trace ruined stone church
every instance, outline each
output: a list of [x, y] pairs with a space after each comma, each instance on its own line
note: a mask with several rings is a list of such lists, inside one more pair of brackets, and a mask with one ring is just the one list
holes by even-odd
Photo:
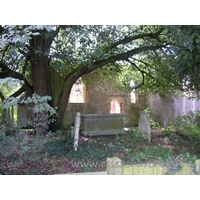
[[[181, 115], [185, 115], [190, 110], [194, 112], [200, 109], [200, 101], [194, 100], [188, 100], [187, 98], [179, 96], [178, 98], [174, 98], [166, 96], [152, 95], [139, 94], [135, 92], [125, 93], [117, 88], [113, 87], [111, 79], [108, 84], [108, 82], [102, 82], [92, 78], [92, 73], [90, 76], [92, 84], [85, 85], [82, 83], [76, 84], [72, 87], [70, 96], [67, 108], [65, 113], [64, 124], [70, 125], [74, 123], [75, 117], [77, 112], [80, 112], [82, 115], [87, 114], [107, 114], [122, 113], [126, 114], [124, 121], [124, 124], [129, 127], [133, 126], [137, 126], [140, 114], [144, 109], [149, 108], [155, 121], [156, 121], [162, 126], [168, 125], [169, 121]], [[59, 75], [54, 73], [52, 80], [52, 88], [55, 98], [55, 103], [58, 99], [59, 89], [62, 81]], [[21, 118], [30, 118], [30, 114], [27, 110], [27, 108], [22, 106], [18, 106], [18, 123]], [[134, 80], [132, 80], [130, 84], [134, 85]]]

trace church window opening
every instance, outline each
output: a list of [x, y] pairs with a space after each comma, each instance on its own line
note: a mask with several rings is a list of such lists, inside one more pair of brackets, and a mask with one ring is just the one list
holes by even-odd
[[112, 114], [117, 113], [121, 113], [121, 108], [120, 103], [116, 100], [112, 100], [111, 103], [111, 109], [110, 113]]
[[84, 85], [81, 79], [79, 79], [73, 86], [71, 90], [69, 101], [71, 103], [84, 103]]
[[[130, 94], [131, 102], [132, 103], [136, 103], [136, 100], [135, 89], [133, 89]], [[133, 80], [131, 80], [130, 85], [131, 87], [135, 87], [135, 84]]]

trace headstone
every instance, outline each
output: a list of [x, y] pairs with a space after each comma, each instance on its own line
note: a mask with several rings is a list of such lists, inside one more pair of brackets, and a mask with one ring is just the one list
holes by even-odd
[[74, 138], [74, 150], [77, 151], [78, 145], [79, 133], [80, 123], [80, 119], [81, 115], [80, 112], [77, 112], [75, 121], [74, 130], [74, 135], [75, 133]]
[[141, 133], [142, 131], [143, 136], [147, 138], [149, 141], [149, 143], [151, 143], [151, 139], [150, 135], [151, 133], [150, 122], [148, 114], [144, 111], [142, 111], [140, 115], [139, 121], [138, 123], [139, 127], [138, 128]]
[[34, 119], [34, 114], [33, 109], [28, 109], [33, 107], [33, 104], [31, 103], [29, 104], [19, 104], [17, 107], [17, 125], [21, 126], [23, 123], [23, 128], [32, 129], [33, 127], [33, 125], [29, 123], [25, 123], [25, 121], [33, 121]]
[[124, 118], [126, 115], [127, 114], [123, 114], [119, 113], [121, 114], [85, 114], [81, 116], [82, 129], [82, 133], [85, 135], [93, 136], [100, 135], [108, 135], [119, 134], [123, 134], [125, 133], [124, 126]]

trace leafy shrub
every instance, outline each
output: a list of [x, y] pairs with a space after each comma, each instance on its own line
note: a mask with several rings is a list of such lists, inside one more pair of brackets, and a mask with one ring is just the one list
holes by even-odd
[[[48, 105], [47, 100], [51, 99], [49, 96], [45, 97], [41, 97], [38, 95], [34, 94], [32, 98], [28, 97], [27, 100], [23, 100], [20, 102], [27, 103], [35, 102], [33, 109], [36, 116], [33, 121], [30, 121], [35, 129], [35, 134], [30, 134], [29, 132], [21, 131], [21, 128], [26, 125], [27, 122], [24, 122], [18, 126], [14, 127], [6, 127], [2, 125], [0, 131], [0, 173], [4, 173], [5, 171], [10, 169], [14, 169], [18, 167], [26, 162], [32, 162], [40, 160], [41, 158], [45, 156], [44, 144], [48, 143], [47, 142], [59, 140], [59, 137], [55, 137], [55, 134], [50, 132], [45, 135], [40, 134], [41, 128], [44, 124], [43, 123], [47, 121], [49, 123], [51, 122], [50, 117], [51, 115], [55, 114], [55, 109], [54, 109]], [[7, 109], [13, 105], [17, 106], [20, 99], [11, 97], [11, 98], [6, 99], [6, 103], [2, 106]], [[41, 120], [41, 113], [43, 113], [42, 117], [46, 118], [41, 122], [41, 126], [37, 124], [39, 117]]]
[[164, 167], [165, 165], [168, 169], [169, 170], [165, 173], [168, 174], [176, 174], [178, 170], [179, 171], [182, 170], [182, 167], [184, 163], [190, 164], [191, 166], [192, 171], [197, 174], [199, 173], [196, 170], [195, 162], [196, 160], [196, 156], [192, 155], [190, 155], [190, 153], [181, 154], [177, 156], [173, 155], [171, 155], [171, 148], [168, 155], [168, 157], [163, 159], [162, 157], [159, 157], [157, 160], [164, 163]]
[[55, 140], [56, 140], [60, 139], [53, 134], [54, 133], [49, 133], [46, 135], [30, 135], [29, 133], [23, 132], [21, 131], [16, 134], [16, 136], [6, 136], [2, 131], [0, 134], [1, 134], [0, 153], [0, 170], [2, 174], [5, 169], [11, 168], [13, 169], [27, 162], [32, 162], [40, 160], [41, 158], [45, 157], [45, 152], [44, 145], [48, 142]]
[[190, 153], [194, 154], [198, 157], [200, 157], [200, 148], [199, 150], [200, 142], [200, 130], [197, 122], [200, 114], [199, 110], [195, 115], [192, 111], [188, 111], [187, 115], [177, 117], [175, 121], [171, 121], [170, 124], [170, 126], [165, 128], [164, 133], [169, 136], [170, 139], [172, 144], [173, 145], [177, 147], [177, 153], [179, 151], [183, 152], [184, 150], [185, 149], [180, 149], [180, 147], [184, 146], [186, 150], [184, 151], [189, 151], [187, 150], [190, 149]]
[[25, 122], [24, 126], [26, 126], [26, 124], [28, 124], [32, 126], [36, 134], [45, 133], [47, 132], [48, 128], [48, 124], [51, 124], [49, 123], [54, 122], [54, 119], [51, 118], [52, 115], [56, 114], [56, 110], [48, 104], [48, 100], [49, 101], [53, 98], [49, 96], [44, 96], [42, 97], [35, 93], [31, 96], [33, 97], [28, 97], [27, 99], [23, 99], [21, 100], [20, 98], [8, 97], [5, 101], [3, 108], [7, 109], [14, 105], [14, 106], [18, 106], [18, 103], [31, 104], [31, 103], [34, 105], [33, 108], [30, 107], [27, 109], [32, 110], [33, 110], [34, 114], [34, 119]]

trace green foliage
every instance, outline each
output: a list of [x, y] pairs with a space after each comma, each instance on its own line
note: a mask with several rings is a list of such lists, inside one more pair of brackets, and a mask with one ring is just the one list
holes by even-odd
[[178, 171], [182, 170], [182, 166], [187, 163], [189, 165], [191, 165], [191, 168], [194, 173], [198, 175], [198, 173], [195, 166], [196, 156], [192, 155], [190, 155], [190, 153], [181, 154], [177, 156], [171, 155], [171, 153], [172, 149], [171, 148], [168, 154], [168, 157], [164, 159], [160, 157], [157, 160], [160, 162], [164, 163], [164, 166], [166, 166], [168, 170], [165, 174], [177, 174]]
[[[82, 161], [86, 163], [90, 162], [95, 164], [90, 166], [88, 165], [83, 168], [82, 171], [89, 172], [93, 171], [96, 163], [105, 162], [107, 157], [119, 157], [123, 163], [136, 164], [152, 163], [155, 164], [164, 163], [168, 170], [166, 174], [173, 174], [182, 169], [183, 164], [186, 162], [191, 164], [193, 170], [196, 174], [196, 171], [194, 163], [197, 157], [200, 158], [200, 154], [196, 157], [192, 148], [193, 144], [190, 142], [190, 147], [185, 144], [187, 143], [175, 143], [176, 139], [173, 135], [169, 136], [169, 145], [173, 145], [173, 148], [168, 149], [161, 146], [159, 142], [152, 142], [150, 145], [147, 140], [142, 136], [142, 134], [135, 129], [131, 129], [127, 134], [107, 137], [108, 136], [94, 137], [83, 137], [81, 143], [79, 140], [79, 145], [77, 151], [74, 151], [74, 136], [70, 133], [64, 135], [59, 129], [56, 134], [62, 136], [54, 139], [53, 134], [49, 134], [50, 137], [47, 137], [38, 135], [34, 136], [23, 133], [18, 134], [14, 137], [8, 136], [2, 133], [1, 136], [5, 142], [4, 148], [10, 148], [12, 153], [7, 156], [7, 154], [2, 157], [1, 164], [5, 167], [1, 169], [3, 174], [7, 168], [7, 170], [19, 165], [20, 165], [19, 159], [25, 162], [36, 162], [42, 158], [44, 158], [48, 160], [54, 157], [67, 158], [73, 162]], [[51, 169], [56, 173], [58, 169], [56, 165]], [[158, 136], [162, 142], [162, 137], [166, 137], [166, 134]], [[179, 136], [179, 141], [184, 141], [185, 139]], [[14, 152], [20, 152], [17, 158], [14, 153]], [[38, 173], [40, 172], [27, 171], [26, 173]], [[12, 144], [13, 141], [15, 145], [5, 145], [8, 144]], [[15, 138], [19, 135], [19, 140]], [[18, 140], [18, 144], [14, 142]], [[11, 165], [11, 160], [14, 165]], [[48, 173], [44, 171], [43, 174]]]
[[0, 173], [3, 174], [6, 169], [10, 171], [14, 170], [20, 166], [28, 162], [36, 162], [43, 158], [45, 154], [44, 148], [43, 148], [46, 143], [53, 140], [60, 139], [55, 137], [55, 134], [49, 133], [48, 134], [44, 136], [38, 135], [31, 135], [29, 132], [27, 133], [23, 131], [18, 131], [16, 135], [14, 136], [6, 136], [4, 131], [1, 130], [0, 133], [0, 164]]
[[[188, 115], [180, 116], [174, 121], [170, 121], [171, 124], [168, 128], [167, 126], [163, 132], [169, 136], [172, 141], [172, 144], [177, 146], [176, 153], [184, 152], [184, 150], [177, 147], [185, 145], [185, 148], [190, 148], [190, 153], [195, 155], [199, 157], [200, 156], [200, 152], [199, 148], [200, 144], [200, 130], [197, 123], [199, 116], [200, 112], [198, 112], [195, 114], [191, 111], [190, 111], [186, 114]], [[192, 148], [189, 147], [193, 146], [192, 147]]]
[[23, 85], [24, 81], [22, 80], [16, 79], [9, 77], [8, 78], [0, 79], [0, 90], [4, 96], [6, 98], [13, 94], [15, 92]]
[[[110, 25], [104, 26], [95, 25], [73, 26], [40, 26], [34, 25], [30, 26], [22, 25], [4, 26], [4, 31], [0, 36], [1, 43], [0, 48], [0, 55], [2, 59], [12, 70], [17, 71], [30, 83], [31, 81], [31, 65], [32, 59], [26, 56], [31, 51], [39, 57], [44, 57], [49, 56], [51, 60], [49, 68], [59, 72], [60, 75], [64, 78], [72, 74], [78, 74], [80, 67], [85, 67], [86, 74], [90, 73], [93, 69], [104, 75], [112, 76], [116, 74], [116, 84], [126, 91], [130, 91], [129, 80], [134, 80], [137, 88], [141, 87], [143, 91], [147, 92], [151, 91], [163, 93], [172, 93], [177, 89], [181, 89], [182, 86], [178, 80], [173, 68], [168, 65], [171, 60], [173, 47], [170, 35], [165, 28], [165, 26], [157, 25], [136, 25], [132, 26], [120, 25]], [[43, 49], [32, 49], [31, 39], [43, 36], [43, 43], [52, 38], [52, 45], [44, 51]], [[11, 43], [14, 45], [9, 45]]]
[[167, 26], [168, 32], [171, 36], [171, 38], [174, 44], [174, 51], [173, 49], [174, 57], [176, 59], [173, 60], [172, 65], [176, 71], [177, 77], [182, 83], [184, 85], [184, 89], [189, 97], [194, 97], [196, 93], [197, 94], [199, 93], [200, 89], [199, 85], [200, 77], [199, 75], [200, 73], [200, 27], [198, 24], [197, 26], [193, 25], [189, 26], [184, 25], [180, 26]]
[[[45, 149], [49, 157], [53, 156], [64, 157], [76, 162], [81, 161], [85, 163], [98, 163], [105, 162], [107, 157], [113, 157], [117, 156], [121, 159], [123, 163], [136, 164], [152, 163], [156, 165], [156, 164], [163, 163], [167, 168], [167, 174], [174, 174], [181, 170], [184, 163], [191, 164], [193, 171], [196, 173], [195, 165], [194, 165], [196, 158], [193, 153], [189, 153], [190, 148], [186, 151], [182, 151], [181, 146], [168, 149], [163, 147], [158, 143], [153, 143], [149, 144], [148, 141], [143, 138], [140, 132], [135, 129], [131, 129], [127, 134], [123, 135], [112, 136], [111, 138], [101, 136], [96, 138], [88, 138], [83, 142], [79, 143], [77, 151], [73, 151], [73, 138], [70, 134], [64, 139], [55, 142], [47, 143]], [[95, 169], [91, 166], [87, 165], [83, 170], [85, 172], [93, 171]], [[176, 150], [178, 148], [183, 152], [176, 155]], [[173, 138], [170, 138], [170, 142], [174, 143], [173, 142]]]
[[[32, 104], [34, 105], [32, 109], [32, 107], [27, 108], [33, 111], [35, 115], [33, 120], [32, 121], [30, 120], [26, 122], [34, 128], [36, 134], [38, 134], [42, 133], [43, 128], [45, 127], [52, 122], [54, 122], [54, 120], [51, 116], [56, 114], [56, 110], [48, 104], [48, 100], [49, 101], [53, 98], [49, 96], [44, 96], [42, 97], [35, 93], [31, 96], [33, 97], [28, 97], [27, 99], [23, 99], [21, 100], [20, 98], [8, 97], [5, 101], [3, 108], [7, 109], [14, 105], [14, 106], [18, 106], [18, 103]], [[26, 126], [25, 124], [24, 128]], [[46, 130], [48, 129], [47, 127]]]
[[35, 93], [31, 96], [33, 97], [28, 97], [25, 101], [24, 99], [20, 101], [20, 103], [31, 104], [29, 103], [34, 103], [34, 105], [33, 110], [35, 114], [40, 114], [44, 112], [48, 112], [47, 111], [51, 114], [50, 115], [49, 117], [55, 114], [56, 114], [56, 110], [49, 105], [48, 102], [52, 100], [52, 97], [50, 96], [42, 96], [42, 97], [39, 95]]
[[[41, 97], [35, 93], [31, 99], [30, 97], [26, 100], [21, 100], [27, 104], [35, 102], [35, 106], [33, 109], [35, 116], [33, 122], [29, 121], [29, 123], [32, 123], [34, 128], [34, 134], [29, 132], [27, 133], [21, 130], [22, 127], [26, 126], [26, 121], [22, 122], [19, 126], [13, 127], [7, 127], [2, 125], [0, 131], [0, 152], [1, 156], [0, 163], [0, 170], [3, 174], [4, 168], [9, 168], [13, 170], [23, 164], [29, 162], [38, 161], [41, 157], [45, 153], [43, 149], [45, 143], [59, 139], [59, 137], [55, 137], [55, 134], [50, 132], [42, 136], [38, 127], [38, 118], [40, 119], [42, 118], [41, 113], [46, 112], [44, 116], [48, 123], [52, 122], [51, 121], [50, 116], [56, 113], [54, 109], [47, 104], [47, 100], [51, 100], [51, 97]], [[6, 103], [2, 106], [7, 109], [13, 105], [17, 106], [20, 99], [12, 97], [8, 97], [5, 102]], [[50, 114], [46, 113], [48, 110]]]
[[144, 110], [148, 115], [149, 117], [151, 128], [160, 129], [160, 127], [159, 123], [154, 120], [152, 116], [153, 111], [148, 108]]
[[120, 145], [130, 148], [133, 146], [137, 145], [139, 143], [146, 143], [149, 141], [143, 137], [141, 133], [142, 132], [140, 132], [136, 129], [131, 129], [127, 134], [123, 136], [124, 135], [119, 135], [118, 134], [117, 139]]

